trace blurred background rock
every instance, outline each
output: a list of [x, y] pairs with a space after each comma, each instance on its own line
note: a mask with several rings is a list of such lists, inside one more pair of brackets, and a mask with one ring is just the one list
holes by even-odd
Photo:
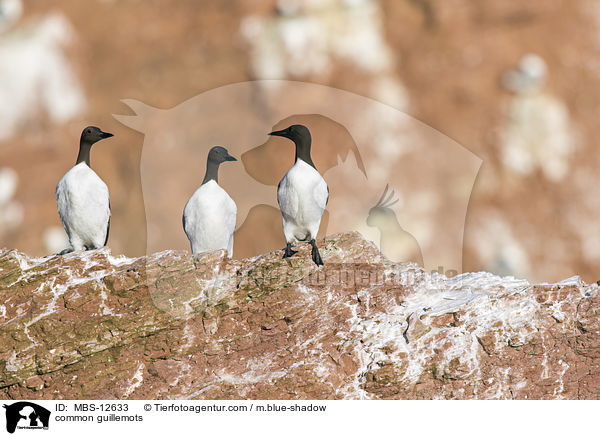
[[[154, 0], [39, 1], [0, 0], [0, 246], [16, 248], [34, 256], [56, 252], [65, 242], [56, 210], [54, 187], [62, 175], [74, 163], [81, 129], [91, 123], [117, 135], [96, 148], [92, 155], [92, 165], [109, 186], [113, 216], [109, 244], [114, 253], [135, 256], [146, 253], [146, 227], [140, 173], [143, 135], [118, 123], [110, 114], [130, 111], [119, 100], [129, 97], [160, 108], [170, 108], [204, 91], [232, 83], [256, 79], [291, 79], [323, 84], [373, 98], [401, 110], [455, 140], [483, 160], [470, 200], [464, 236], [463, 271], [484, 270], [536, 280], [554, 281], [579, 273], [586, 281], [597, 281], [600, 258], [600, 197], [595, 191], [600, 182], [596, 137], [600, 130], [596, 112], [600, 96], [600, 8], [595, 1], [539, 0], [524, 3], [516, 0], [342, 0], [178, 1]], [[180, 234], [173, 234], [174, 248], [187, 248]], [[275, 229], [271, 243], [283, 245], [280, 229]], [[164, 204], [179, 215], [183, 204]], [[396, 144], [380, 141], [382, 149], [393, 150]], [[436, 204], [436, 198], [421, 196], [423, 203]], [[251, 254], [253, 250], [240, 247], [237, 254]], [[192, 177], [200, 181], [203, 167]]]

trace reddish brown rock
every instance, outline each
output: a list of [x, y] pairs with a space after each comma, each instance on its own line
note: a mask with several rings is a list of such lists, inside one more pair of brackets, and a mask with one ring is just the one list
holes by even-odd
[[106, 249], [35, 260], [15, 251], [0, 251], [0, 399], [165, 399], [174, 398], [221, 399], [316, 399], [375, 398], [404, 399], [441, 398], [596, 399], [600, 397], [600, 296], [598, 284], [588, 285], [578, 280], [550, 285], [531, 285], [524, 281], [497, 277], [487, 273], [470, 273], [448, 279], [438, 274], [429, 275], [412, 264], [390, 264], [372, 245], [353, 232], [331, 236], [320, 243], [325, 266], [318, 269], [310, 260], [308, 248], [301, 244], [299, 254], [290, 259], [281, 259], [281, 251], [239, 261], [228, 260], [222, 251], [195, 258], [184, 252], [167, 251], [136, 259], [114, 258]]

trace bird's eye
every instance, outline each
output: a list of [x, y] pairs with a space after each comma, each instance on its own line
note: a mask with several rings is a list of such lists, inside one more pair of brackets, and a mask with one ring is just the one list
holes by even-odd
[[86, 132], [87, 134], [91, 134], [91, 130], [89, 128]]

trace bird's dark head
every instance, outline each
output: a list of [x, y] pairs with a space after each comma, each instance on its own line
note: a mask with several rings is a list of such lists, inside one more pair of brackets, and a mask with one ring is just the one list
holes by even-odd
[[289, 126], [288, 128], [282, 130], [270, 132], [269, 135], [274, 136], [278, 136], [285, 137], [293, 141], [297, 145], [310, 145], [311, 141], [311, 137], [309, 129], [306, 126], [298, 124]]
[[93, 144], [103, 139], [108, 138], [114, 136], [114, 135], [110, 133], [104, 132], [99, 128], [94, 126], [88, 126], [82, 131], [81, 140], [82, 143]]
[[214, 146], [209, 152], [208, 157], [208, 161], [219, 164], [226, 161], [237, 161], [236, 157], [231, 156], [225, 148], [221, 146]]

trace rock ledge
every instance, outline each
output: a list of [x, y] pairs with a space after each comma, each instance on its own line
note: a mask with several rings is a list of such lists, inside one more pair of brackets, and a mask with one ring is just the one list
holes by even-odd
[[525, 281], [483, 273], [469, 273], [451, 278], [425, 272], [414, 264], [394, 264], [383, 258], [374, 245], [354, 233], [335, 234], [320, 243], [325, 267], [318, 269], [310, 260], [308, 247], [301, 247], [299, 254], [285, 261], [279, 251], [240, 261], [228, 260], [221, 251], [195, 258], [184, 252], [166, 251], [135, 259], [113, 257], [107, 249], [36, 260], [14, 250], [0, 250], [0, 399], [347, 399], [358, 398], [403, 399], [505, 399], [600, 399], [600, 300], [598, 284], [587, 285], [577, 277], [555, 284], [532, 285]]

